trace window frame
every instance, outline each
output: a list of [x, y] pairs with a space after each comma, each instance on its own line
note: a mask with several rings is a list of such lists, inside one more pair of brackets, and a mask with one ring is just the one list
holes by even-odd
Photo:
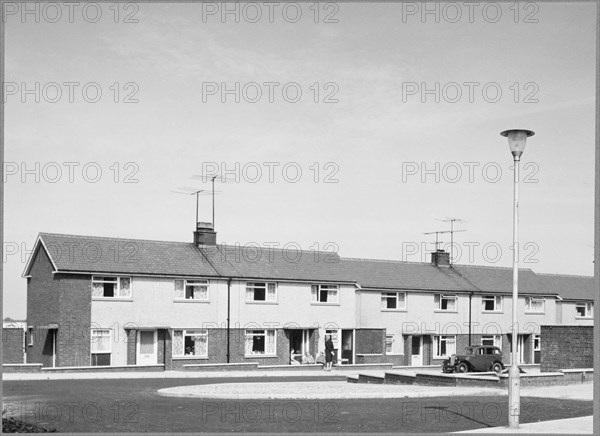
[[[434, 295], [434, 312], [445, 312], [458, 313], [458, 294], [446, 294], [438, 293]], [[452, 299], [455, 301], [455, 305], [454, 309], [442, 309], [442, 299]], [[437, 303], [436, 301], [437, 298]]]
[[[456, 354], [456, 347], [457, 339], [456, 335], [434, 335], [433, 343], [434, 347], [434, 351], [433, 356], [434, 359], [444, 359], [452, 355], [452, 354]], [[446, 348], [447, 354], [443, 355], [439, 354], [441, 347], [442, 340], [447, 341], [451, 338], [453, 345], [453, 350], [448, 354], [448, 345], [446, 342]]]
[[[178, 359], [208, 359], [209, 342], [209, 338], [208, 329], [198, 328], [191, 328], [189, 329], [173, 329], [173, 335], [175, 335], [175, 332], [182, 332], [182, 338], [183, 354], [176, 354], [175, 345], [173, 340], [172, 347], [172, 354], [173, 358]], [[206, 354], [191, 355], [193, 354], [185, 354], [186, 351], [185, 346], [185, 340], [186, 336], [202, 336], [206, 338]], [[193, 334], [190, 332], [201, 332]]]
[[[385, 354], [388, 355], [394, 355], [401, 354], [396, 352], [396, 348], [395, 343], [396, 343], [394, 334], [386, 334], [385, 341]], [[390, 345], [391, 349], [388, 353], [388, 345]]]
[[[90, 289], [93, 300], [109, 300], [128, 301], [132, 301], [133, 297], [133, 277], [124, 275], [93, 275], [92, 274], [90, 284], [91, 282]], [[114, 283], [111, 281], [103, 280], [107, 278], [113, 278], [117, 281], [114, 282], [115, 286], [113, 293], [113, 296], [94, 296], [94, 283]], [[129, 278], [129, 296], [119, 296], [121, 292], [121, 280]]]
[[[273, 281], [267, 281], [263, 282], [257, 281], [247, 282], [245, 287], [246, 297], [245, 302], [252, 304], [278, 304], [278, 283]], [[256, 300], [254, 290], [252, 293], [254, 299], [249, 299], [249, 289], [259, 289], [262, 287], [256, 285], [264, 285], [265, 299], [263, 300]], [[269, 299], [269, 288], [272, 284], [274, 288], [274, 299]]]
[[[486, 334], [481, 336], [480, 345], [483, 346], [493, 346], [502, 349], [502, 335], [500, 334]], [[488, 340], [491, 338], [493, 343], [491, 345], [487, 344], [484, 344], [484, 340]]]
[[[406, 302], [407, 297], [406, 292], [398, 291], [394, 291], [390, 292], [381, 292], [381, 311], [407, 311], [407, 300]], [[394, 308], [387, 307], [390, 298], [391, 299], [395, 297], [396, 307]], [[403, 295], [402, 301], [402, 305], [400, 305], [400, 295]], [[383, 307], [383, 302], [386, 301], [386, 307]]]
[[[545, 314], [545, 303], [546, 299], [543, 297], [533, 297], [529, 296], [525, 298], [525, 312], [529, 314]], [[535, 310], [531, 308], [531, 302], [534, 300], [538, 300], [542, 302], [541, 310]]]
[[[340, 286], [336, 284], [311, 284], [311, 304], [320, 305], [339, 305], [340, 298]], [[327, 291], [329, 296], [329, 291], [335, 291], [335, 301], [320, 301], [322, 291]], [[316, 295], [316, 300], [312, 297]], [[316, 294], [314, 291], [316, 288]]]
[[[259, 328], [255, 329], [244, 329], [244, 357], [249, 358], [274, 357], [277, 357], [277, 329], [264, 329]], [[259, 353], [261, 352], [247, 354], [247, 342], [249, 336], [264, 336], [264, 353]], [[273, 343], [271, 352], [268, 352], [269, 331], [273, 331]]]
[[[497, 295], [487, 294], [489, 295], [482, 295], [481, 299], [482, 301], [482, 312], [487, 313], [503, 313], [503, 296]], [[490, 310], [486, 309], [486, 302], [491, 301], [489, 300], [493, 300], [494, 304], [494, 308]]]
[[[173, 279], [173, 302], [200, 303], [206, 303], [210, 302], [210, 280], [206, 279], [191, 278], [189, 279]], [[187, 288], [189, 286], [206, 286], [206, 298], [202, 299], [186, 298]], [[179, 298], [176, 296], [177, 288], [177, 282], [183, 282], [183, 298]], [[197, 283], [188, 285], [189, 282], [203, 282], [201, 283]]]
[[[575, 308], [575, 318], [578, 319], [593, 319], [594, 310], [593, 308], [594, 302], [591, 302], [587, 301], [589, 302], [584, 302], [576, 303]], [[583, 307], [585, 311], [585, 315], [580, 315], [577, 309], [580, 307]]]
[[[112, 329], [104, 328], [92, 328], [90, 332], [90, 354], [112, 354], [112, 340], [113, 334]], [[98, 341], [94, 341], [94, 332], [108, 332], [108, 336], [109, 340], [108, 341], [109, 347], [108, 351], [104, 350], [99, 351], [94, 349], [94, 344], [98, 344]]]

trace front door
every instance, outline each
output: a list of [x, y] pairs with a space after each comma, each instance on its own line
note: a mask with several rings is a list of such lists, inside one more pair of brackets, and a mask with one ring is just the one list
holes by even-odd
[[423, 357], [422, 336], [412, 336], [411, 351], [411, 366], [423, 366]]
[[540, 364], [541, 360], [541, 336], [539, 335], [534, 335], [534, 340], [533, 338], [534, 343], [533, 350], [533, 363], [538, 364]]
[[342, 364], [353, 364], [353, 330], [342, 330]]
[[523, 364], [521, 363], [525, 363], [525, 355], [524, 351], [525, 347], [524, 346], [525, 340], [525, 336], [523, 335], [518, 335], [517, 338], [517, 345], [518, 363]]
[[138, 365], [152, 365], [157, 364], [157, 339], [156, 330], [138, 330], [137, 355], [137, 359], [136, 361]]

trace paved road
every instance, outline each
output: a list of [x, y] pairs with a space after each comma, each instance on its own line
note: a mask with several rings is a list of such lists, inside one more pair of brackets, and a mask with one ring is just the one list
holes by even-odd
[[[10, 414], [21, 416], [25, 420], [67, 432], [223, 432], [235, 431], [258, 432], [447, 432], [505, 425], [507, 418], [507, 397], [469, 397], [381, 400], [215, 400], [163, 397], [156, 394], [158, 389], [183, 385], [254, 382], [262, 383], [288, 381], [292, 390], [294, 382], [336, 380], [344, 380], [343, 377], [290, 377], [284, 379], [267, 377], [245, 378], [87, 380], [33, 381], [4, 381], [4, 403]], [[527, 422], [590, 415], [592, 411], [592, 401], [533, 398], [523, 397], [521, 422]]]

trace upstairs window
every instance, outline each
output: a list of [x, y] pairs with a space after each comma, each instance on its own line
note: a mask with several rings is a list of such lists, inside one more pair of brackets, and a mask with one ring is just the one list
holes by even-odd
[[532, 297], [527, 297], [526, 300], [526, 309], [525, 307], [526, 312], [537, 313], [544, 313], [545, 309], [545, 300], [544, 298]]
[[97, 298], [131, 299], [131, 277], [103, 276], [92, 276], [92, 297]]
[[457, 295], [452, 295], [436, 294], [434, 297], [434, 306], [435, 310], [444, 311], [457, 311]]
[[311, 285], [311, 301], [321, 303], [339, 303], [339, 285]]
[[184, 300], [207, 301], [209, 300], [208, 289], [210, 283], [206, 280], [185, 280], [179, 279], [174, 281], [174, 300]]
[[482, 310], [488, 312], [498, 312], [502, 311], [502, 300], [503, 300], [502, 296], [487, 295], [482, 297]]
[[277, 284], [273, 282], [246, 282], [246, 301], [258, 301], [277, 302]]
[[381, 308], [384, 310], [406, 310], [406, 294], [403, 292], [393, 292], [391, 293], [381, 293]]
[[576, 306], [576, 317], [581, 318], [593, 318], [593, 303], [591, 302], [588, 302], [584, 303], [578, 303]]

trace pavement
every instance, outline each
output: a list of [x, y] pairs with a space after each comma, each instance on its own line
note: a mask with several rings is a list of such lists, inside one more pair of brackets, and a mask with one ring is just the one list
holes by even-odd
[[322, 376], [326, 377], [337, 376], [344, 377], [360, 373], [371, 374], [380, 374], [382, 370], [334, 370], [332, 371], [310, 370], [255, 370], [251, 371], [245, 370], [236, 371], [232, 370], [222, 371], [188, 371], [130, 372], [126, 371], [114, 372], [85, 372], [63, 373], [4, 373], [1, 378], [5, 381], [55, 380], [109, 379], [137, 379], [150, 378], [154, 379], [171, 378], [229, 378], [270, 377], [289, 377], [304, 376], [317, 377]]

